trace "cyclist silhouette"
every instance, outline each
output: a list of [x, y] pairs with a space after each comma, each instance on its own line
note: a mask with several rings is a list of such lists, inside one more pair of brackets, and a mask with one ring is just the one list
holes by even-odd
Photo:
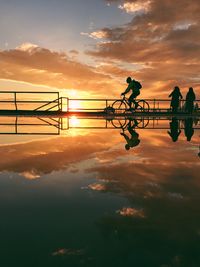
[[[125, 139], [127, 143], [125, 146], [125, 149], [128, 150], [131, 148], [136, 147], [140, 142], [139, 138], [139, 134], [135, 131], [135, 127], [136, 127], [138, 123], [136, 119], [132, 120], [129, 120], [128, 126], [127, 129], [131, 136], [130, 138], [126, 133], [125, 135], [124, 130], [122, 127], [123, 131], [121, 134]], [[134, 124], [132, 126], [132, 124], [134, 120]]]
[[131, 77], [128, 77], [126, 81], [128, 83], [128, 87], [125, 90], [121, 95], [123, 96], [127, 94], [131, 90], [132, 90], [132, 94], [130, 96], [128, 100], [129, 102], [130, 110], [133, 102], [135, 106], [135, 110], [136, 109], [138, 104], [137, 103], [135, 100], [135, 99], [139, 94], [140, 96], [140, 90], [142, 87], [142, 85], [137, 81], [133, 79], [132, 81]]

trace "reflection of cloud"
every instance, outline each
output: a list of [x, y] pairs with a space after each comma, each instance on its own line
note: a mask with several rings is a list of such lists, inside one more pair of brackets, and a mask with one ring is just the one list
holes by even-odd
[[107, 187], [103, 184], [97, 183], [92, 184], [88, 185], [88, 189], [89, 188], [96, 191], [104, 191], [106, 188]]
[[[133, 152], [127, 156], [127, 151], [112, 150], [105, 152], [102, 151], [97, 153], [99, 160], [97, 166], [88, 167], [87, 171], [92, 173], [95, 172], [99, 181], [106, 180], [106, 186], [105, 191], [109, 191], [122, 194], [129, 197], [136, 196], [141, 197], [146, 200], [150, 199], [161, 198], [182, 199], [185, 195], [189, 194], [195, 183], [199, 188], [198, 179], [198, 174], [195, 170], [199, 165], [198, 158], [192, 149], [185, 151], [184, 141], [174, 144], [169, 141], [167, 136], [153, 131], [149, 131], [145, 130], [145, 135], [141, 136], [142, 144]], [[184, 188], [184, 181], [191, 181], [191, 187], [185, 188], [187, 192], [177, 192], [175, 188], [172, 186], [179, 185]], [[121, 159], [120, 161], [119, 155], [121, 155]], [[165, 189], [167, 185], [169, 188]], [[177, 193], [168, 193], [170, 192], [175, 192]]]
[[[173, 144], [165, 133], [161, 133], [146, 130], [140, 133], [142, 142], [141, 146], [130, 152], [125, 151], [121, 136], [115, 131], [109, 131], [109, 135], [105, 132], [90, 133], [86, 136], [62, 137], [46, 140], [0, 146], [0, 153], [5, 156], [0, 158], [0, 171], [10, 171], [19, 173], [29, 179], [35, 179], [40, 177], [41, 175], [51, 173], [52, 171], [68, 169], [71, 172], [77, 172], [79, 168], [78, 163], [91, 158], [95, 163], [86, 166], [87, 172], [91, 173], [96, 172], [98, 177], [101, 181], [91, 185], [91, 189], [102, 190], [113, 190], [117, 192], [124, 191], [134, 191], [139, 189], [139, 185], [146, 187], [140, 190], [146, 198], [157, 195], [162, 191], [162, 184], [169, 179], [172, 175], [185, 177], [190, 176], [196, 179], [198, 174], [192, 172], [192, 168], [198, 165], [196, 153], [192, 149], [185, 152], [185, 143], [179, 143]], [[173, 190], [168, 190], [168, 192], [173, 192]], [[187, 160], [185, 154], [185, 153], [187, 153]], [[159, 154], [159, 162], [157, 159]]]
[[71, 256], [79, 256], [84, 254], [86, 252], [82, 249], [77, 249], [77, 250], [75, 249], [65, 248], [61, 248], [52, 253], [52, 256], [62, 256], [66, 255]]
[[145, 215], [143, 210], [139, 209], [139, 210], [134, 208], [128, 207], [123, 207], [122, 209], [117, 211], [117, 213], [118, 213], [122, 216], [128, 216], [132, 217], [145, 218]]
[[[106, 140], [98, 135], [96, 134], [91, 134], [87, 136], [63, 137], [52, 139], [39, 141], [35, 141], [26, 143], [22, 143], [10, 145], [6, 145], [0, 146], [0, 153], [5, 156], [0, 158], [0, 171], [11, 171], [19, 173], [25, 177], [29, 179], [39, 178], [41, 175], [50, 173], [53, 171], [65, 169], [72, 167], [68, 170], [75, 173], [77, 170], [76, 164], [87, 159], [95, 158], [97, 152], [109, 150], [110, 146], [110, 138]], [[17, 151], [17, 153], [13, 152]]]
[[[199, 176], [199, 160], [193, 150], [188, 150], [188, 146], [194, 147], [197, 143], [198, 139], [192, 144], [182, 141], [186, 138], [183, 136], [176, 145], [170, 141], [166, 136], [166, 132], [146, 131], [140, 131], [141, 145], [135, 152], [129, 153], [127, 157], [122, 156], [124, 160], [120, 161], [115, 154], [110, 151], [109, 156], [114, 160], [105, 162], [100, 161], [92, 168], [87, 168], [90, 173], [96, 173], [100, 183], [102, 178], [107, 180], [105, 192], [112, 192], [120, 197], [126, 199], [126, 204], [120, 205], [121, 209], [116, 212], [121, 215], [113, 214], [106, 214], [98, 220], [96, 224], [109, 247], [109, 253], [125, 259], [132, 259], [124, 264], [130, 266], [135, 264], [141, 266], [190, 266], [191, 261], [198, 267], [199, 260], [194, 260], [194, 254], [190, 251], [195, 251], [198, 238], [200, 217], [199, 198], [199, 191], [200, 187]], [[120, 246], [112, 246], [112, 244], [119, 244], [120, 239]], [[198, 250], [195, 253], [198, 259]]]
[[173, 192], [174, 193], [170, 192], [168, 194], [169, 198], [180, 200], [184, 199], [183, 198], [183, 195], [181, 193], [177, 193]]

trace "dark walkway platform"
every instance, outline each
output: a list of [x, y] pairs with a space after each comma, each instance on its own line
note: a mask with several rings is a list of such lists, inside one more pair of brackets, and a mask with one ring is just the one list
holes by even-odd
[[191, 114], [189, 114], [185, 112], [172, 113], [172, 112], [161, 111], [137, 112], [139, 111], [133, 112], [109, 113], [104, 112], [104, 111], [100, 112], [72, 111], [67, 112], [61, 111], [40, 111], [20, 110], [0, 110], [0, 116], [14, 116], [35, 117], [65, 117], [69, 116], [88, 117], [106, 117], [110, 118], [115, 117], [125, 117], [129, 118], [136, 117], [184, 117], [200, 117], [200, 112], [196, 112]]

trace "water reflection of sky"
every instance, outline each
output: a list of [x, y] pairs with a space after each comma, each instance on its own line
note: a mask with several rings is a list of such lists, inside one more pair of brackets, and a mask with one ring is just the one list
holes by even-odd
[[1, 235], [1, 254], [0, 261], [2, 266], [131, 266], [199, 266], [200, 218], [200, 211], [198, 206], [200, 185], [199, 180], [199, 174], [200, 168], [198, 155], [199, 149], [199, 132], [195, 131], [191, 142], [186, 141], [183, 131], [176, 143], [172, 142], [166, 130], [146, 130], [138, 130], [141, 141], [138, 146], [128, 151], [124, 149], [125, 140], [118, 130], [91, 131], [84, 134], [80, 131], [76, 131], [76, 135], [70, 136], [65, 136], [0, 145], [0, 152], [2, 156], [0, 160], [0, 201], [1, 219], [0, 223]]

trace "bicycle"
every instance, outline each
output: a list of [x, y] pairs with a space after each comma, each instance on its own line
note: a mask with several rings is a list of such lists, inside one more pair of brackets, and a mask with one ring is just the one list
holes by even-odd
[[[127, 111], [131, 111], [131, 113], [134, 113], [136, 109], [139, 113], [144, 112], [148, 112], [149, 110], [149, 104], [145, 100], [141, 100], [133, 102], [134, 107], [132, 108], [130, 108], [129, 99], [124, 96], [121, 100], [117, 100], [113, 102], [112, 107], [114, 111], [114, 113], [121, 114], [125, 113]], [[127, 118], [125, 117], [121, 117], [116, 120], [112, 120], [112, 125], [116, 128], [123, 128], [127, 123]], [[137, 118], [138, 122], [137, 128], [145, 128], [148, 124], [149, 123], [149, 119], [145, 117], [142, 116], [141, 118]]]
[[117, 100], [113, 102], [112, 107], [115, 111], [117, 113], [123, 113], [127, 111], [135, 112], [133, 111], [137, 110], [141, 112], [148, 112], [149, 110], [149, 104], [145, 100], [141, 100], [133, 102], [134, 107], [130, 108], [130, 104], [128, 98], [127, 98], [124, 96], [121, 100]]

